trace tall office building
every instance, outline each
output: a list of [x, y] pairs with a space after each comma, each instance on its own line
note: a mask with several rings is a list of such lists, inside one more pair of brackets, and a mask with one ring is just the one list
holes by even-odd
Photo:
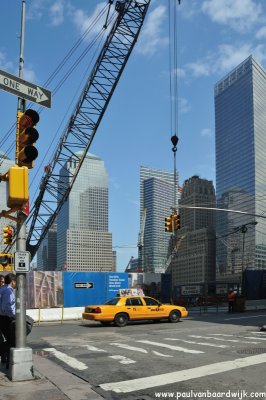
[[[70, 193], [68, 200], [64, 203], [57, 219], [57, 269], [61, 270], [76, 271], [111, 271], [115, 270], [113, 253], [112, 248], [112, 235], [108, 231], [108, 178], [104, 163], [99, 157], [89, 154], [85, 159]], [[60, 175], [68, 182], [67, 172], [73, 172], [76, 162], [74, 158], [68, 161], [66, 166], [60, 170]]]
[[177, 190], [176, 197], [178, 201], [178, 175], [176, 185], [174, 185], [174, 173], [153, 169], [141, 166], [140, 171], [140, 221], [142, 226], [144, 213], [144, 209], [146, 209], [146, 216], [144, 234], [143, 248], [140, 256], [139, 257], [142, 269], [146, 272], [156, 272], [160, 273], [164, 272], [168, 253], [170, 234], [165, 232], [165, 216], [172, 214], [172, 208], [174, 205], [174, 190]]
[[264, 215], [266, 208], [266, 160], [265, 156], [266, 140], [265, 130], [266, 122], [266, 71], [250, 56], [225, 77], [215, 85], [215, 118], [216, 140], [216, 191], [218, 208], [232, 209], [248, 213], [248, 215], [230, 212], [217, 212], [216, 228], [217, 232], [217, 278], [221, 280], [228, 280], [238, 282], [242, 280], [242, 273], [246, 268], [253, 269], [266, 269], [266, 221], [262, 218], [256, 218], [255, 215]]
[[[5, 174], [9, 169], [11, 167], [15, 164], [15, 162], [7, 157], [7, 155], [0, 151], [0, 174]], [[0, 230], [1, 236], [0, 247], [0, 251], [1, 253], [5, 250], [6, 246], [3, 242], [2, 237], [3, 239], [3, 228], [8, 225], [10, 225], [16, 228], [16, 223], [13, 221], [7, 218], [0, 218]], [[6, 197], [6, 182], [2, 182], [0, 185], [0, 210], [7, 210]]]
[[44, 271], [55, 271], [57, 268], [57, 226], [56, 222], [55, 222], [48, 231], [44, 239], [43, 239], [37, 252], [37, 270]]
[[[215, 278], [215, 216], [213, 211], [206, 208], [214, 208], [216, 203], [215, 190], [212, 182], [198, 177], [200, 176], [194, 176], [184, 181], [181, 197], [179, 201], [180, 209], [179, 211], [181, 227], [172, 238], [172, 254], [174, 255], [167, 271], [171, 273], [172, 277], [172, 287], [189, 284], [201, 284], [214, 282]], [[203, 207], [207, 209], [193, 209], [182, 208], [182, 206]]]

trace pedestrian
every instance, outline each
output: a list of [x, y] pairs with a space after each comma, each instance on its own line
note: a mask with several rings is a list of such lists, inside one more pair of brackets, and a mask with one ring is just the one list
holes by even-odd
[[234, 291], [231, 289], [229, 289], [227, 297], [228, 303], [228, 313], [233, 312], [234, 304], [236, 299], [236, 295]]
[[[0, 329], [0, 339], [1, 343], [0, 346], [4, 346], [4, 344], [5, 340], [3, 335]], [[4, 286], [5, 282], [4, 284], [4, 275], [0, 275], [0, 289]], [[6, 354], [2, 354], [1, 357], [1, 363], [5, 363], [6, 361]]]
[[3, 345], [1, 351], [2, 356], [7, 352], [6, 368], [9, 368], [9, 352], [11, 347], [15, 347], [15, 320], [16, 302], [14, 290], [16, 287], [16, 274], [10, 273], [5, 276], [5, 285], [1, 288], [0, 293], [0, 321], [1, 331], [4, 337], [5, 341]]

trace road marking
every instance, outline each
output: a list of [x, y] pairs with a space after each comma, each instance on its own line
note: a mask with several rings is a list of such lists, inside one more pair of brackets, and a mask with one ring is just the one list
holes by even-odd
[[198, 342], [186, 340], [174, 338], [165, 338], [165, 340], [177, 341], [181, 341], [185, 343], [191, 344], [195, 344], [200, 345], [213, 347], [220, 348], [227, 348], [231, 346], [225, 345], [220, 345], [212, 343], [206, 343], [208, 342], [204, 343]]
[[173, 357], [173, 355], [162, 354], [162, 353], [152, 350], [152, 353], [159, 356], [164, 357]]
[[122, 364], [130, 364], [135, 363], [137, 362], [133, 360], [123, 356], [119, 355], [113, 355], [115, 356], [110, 356], [108, 357], [116, 360], [120, 360], [118, 361]]
[[126, 349], [140, 352], [145, 353], [146, 353], [147, 355], [148, 351], [142, 348], [132, 346], [126, 345], [128, 344], [116, 343], [111, 343], [109, 344], [115, 346]]
[[124, 381], [100, 384], [99, 386], [104, 390], [109, 391], [113, 391], [117, 393], [121, 393], [136, 392], [137, 390], [141, 390], [185, 381], [225, 372], [255, 365], [266, 363], [266, 353], [248, 357], [235, 359], [235, 360], [226, 361], [188, 369], [169, 373], [135, 379]]
[[215, 333], [211, 333], [212, 336], [222, 336], [231, 337], [235, 335], [232, 334], [225, 334]]
[[244, 340], [238, 339], [240, 340], [232, 339], [228, 339], [218, 338], [211, 336], [205, 336], [193, 335], [189, 335], [189, 337], [198, 338], [211, 339], [219, 341], [223, 341], [230, 342], [239, 343], [239, 342], [247, 344], [258, 344], [258, 342], [242, 341]]
[[91, 345], [82, 345], [82, 347], [86, 347], [88, 350], [98, 352], [106, 352], [106, 350], [101, 349]]
[[44, 348], [43, 350], [51, 353], [57, 358], [65, 363], [71, 367], [75, 369], [82, 370], [88, 369], [88, 366], [85, 364], [81, 362], [76, 359], [69, 356], [59, 351], [58, 351], [54, 348]]
[[162, 347], [167, 348], [172, 350], [181, 351], [187, 353], [196, 354], [205, 353], [202, 351], [196, 350], [192, 350], [182, 347], [169, 345], [167, 344], [150, 341], [144, 340], [138, 340], [138, 342], [148, 344], [150, 344], [154, 346]]
[[[240, 337], [244, 339], [261, 340], [266, 340], [266, 338], [256, 337]], [[231, 337], [235, 335], [225, 334], [211, 334], [212, 336], [216, 335], [217, 336], [231, 336]], [[261, 332], [250, 332], [254, 334], [255, 333], [263, 333]], [[258, 343], [257, 341], [256, 343]]]

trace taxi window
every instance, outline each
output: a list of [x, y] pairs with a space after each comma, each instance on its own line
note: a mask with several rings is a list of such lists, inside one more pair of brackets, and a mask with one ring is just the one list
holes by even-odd
[[113, 298], [104, 303], [106, 305], [116, 305], [118, 302], [120, 298], [118, 297], [114, 298]]
[[141, 306], [143, 305], [140, 298], [136, 298], [137, 297], [133, 298], [127, 298], [126, 303], [127, 306]]
[[158, 306], [158, 302], [154, 299], [148, 297], [144, 297], [144, 298], [146, 305], [151, 306]]

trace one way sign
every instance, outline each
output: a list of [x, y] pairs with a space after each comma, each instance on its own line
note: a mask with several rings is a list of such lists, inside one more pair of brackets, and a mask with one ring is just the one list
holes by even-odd
[[39, 104], [40, 105], [51, 109], [51, 93], [50, 91], [35, 84], [26, 81], [20, 78], [10, 74], [4, 71], [0, 70], [0, 89], [6, 90], [12, 94]]
[[78, 283], [74, 283], [74, 287], [77, 288], [85, 288], [90, 289], [88, 288], [93, 288], [93, 282], [76, 282]]

